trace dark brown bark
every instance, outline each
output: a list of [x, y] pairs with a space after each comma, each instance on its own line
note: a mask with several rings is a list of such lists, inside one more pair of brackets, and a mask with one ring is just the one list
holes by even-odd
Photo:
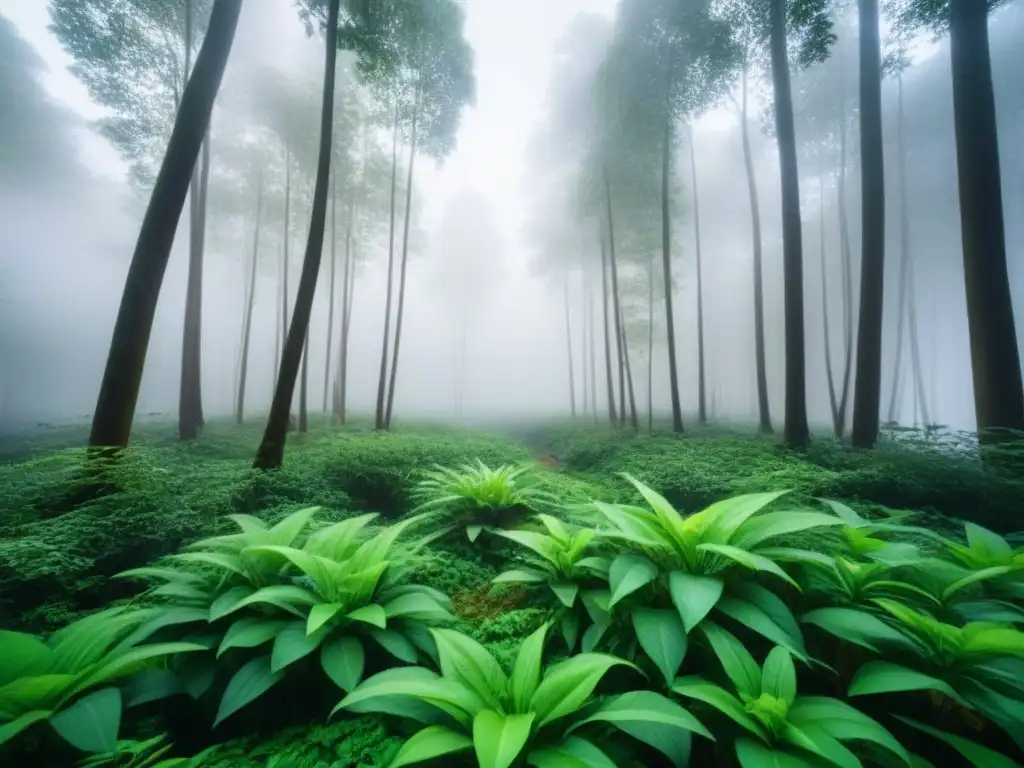
[[384, 325], [375, 416], [375, 428], [379, 430], [386, 428], [385, 411], [385, 398], [387, 382], [387, 372], [391, 311], [393, 291], [395, 223], [395, 213], [397, 178], [397, 153], [399, 118], [399, 106], [396, 98], [393, 138], [392, 166], [390, 204], [390, 224], [387, 281]]
[[606, 385], [608, 396], [609, 421], [614, 426], [618, 421], [618, 416], [612, 370], [611, 343], [610, 314], [609, 307], [609, 283], [608, 276], [606, 236], [603, 224], [599, 223], [599, 237], [601, 252], [602, 302], [604, 349], [606, 376]]
[[571, 416], [574, 420], [577, 414], [576, 403], [576, 394], [575, 377], [573, 353], [569, 285], [569, 273], [567, 269], [565, 277], [564, 292], [564, 306], [569, 382], [569, 388], [570, 410]]
[[882, 78], [879, 21], [879, 0], [859, 0], [860, 20], [860, 93], [861, 179], [862, 214], [862, 253], [857, 345], [857, 369], [855, 385], [852, 443], [855, 448], [872, 448], [878, 440], [880, 411], [885, 249], [885, 186], [881, 88]]
[[288, 428], [290, 407], [308, 330], [317, 280], [320, 269], [325, 231], [331, 155], [337, 49], [337, 34], [340, 0], [329, 0], [325, 45], [326, 49], [319, 150], [309, 231], [292, 320], [284, 347], [280, 371], [265, 432], [254, 463], [255, 469], [274, 469], [281, 468]]
[[307, 329], [307, 334], [305, 338], [302, 350], [301, 365], [300, 388], [300, 398], [298, 428], [299, 433], [308, 433], [308, 356], [309, 338]]
[[701, 424], [707, 424], [706, 391], [706, 377], [702, 277], [702, 243], [701, 239], [698, 185], [694, 140], [692, 127], [687, 125], [688, 133], [691, 167], [691, 174], [693, 190], [693, 208], [695, 239], [697, 306], [698, 366], [698, 419]]
[[332, 175], [331, 206], [331, 221], [330, 228], [331, 234], [329, 276], [328, 309], [328, 324], [326, 346], [322, 411], [325, 415], [328, 411], [328, 397], [330, 380], [336, 289], [336, 268], [337, 256], [336, 241], [337, 231], [336, 208], [337, 186], [337, 172]]
[[128, 444], [158, 298], [176, 231], [190, 183], [233, 41], [242, 0], [216, 0], [205, 37], [192, 74], [185, 88], [165, 155], [142, 224], [121, 300], [91, 428], [89, 444], [95, 447], [122, 447]]
[[387, 429], [391, 428], [400, 344], [404, 315], [410, 227], [412, 216], [411, 210], [417, 133], [419, 98], [419, 92], [417, 87], [411, 122], [411, 136], [410, 157], [407, 178], [405, 209], [403, 228], [403, 241], [400, 270], [398, 304], [395, 328], [395, 335], [391, 368], [388, 386], [385, 425]]
[[790, 447], [803, 447], [809, 440], [806, 404], [804, 317], [803, 308], [802, 224], [801, 219], [797, 151], [789, 66], [787, 54], [786, 0], [772, 0], [771, 50], [772, 78], [776, 106], [775, 113], [781, 175], [784, 266], [785, 364], [786, 369], [784, 441]]
[[902, 382], [903, 344], [904, 340], [907, 310], [907, 301], [909, 293], [909, 219], [907, 211], [906, 172], [903, 115], [903, 83], [901, 74], [897, 76], [898, 99], [897, 122], [897, 149], [899, 174], [900, 204], [900, 260], [898, 294], [896, 343], [891, 387], [887, 411], [887, 423], [898, 424], [899, 416], [898, 403]]
[[752, 224], [753, 256], [755, 365], [759, 426], [760, 432], [768, 434], [773, 432], [771, 420], [767, 381], [764, 321], [763, 272], [763, 248], [761, 218], [756, 176], [749, 133], [747, 69], [745, 64], [742, 75], [741, 134], [750, 203]]
[[256, 212], [253, 236], [253, 247], [251, 259], [251, 267], [243, 328], [240, 369], [236, 402], [236, 423], [242, 425], [244, 418], [244, 410], [251, 336], [251, 329], [254, 306], [254, 298], [256, 283], [259, 246], [259, 233], [262, 213], [263, 193], [263, 182], [261, 177], [258, 188]]
[[1024, 431], [1024, 391], [1008, 273], [998, 136], [989, 42], [987, 4], [976, 0], [949, 0], [953, 95], [963, 256], [977, 428], [983, 440], [994, 441], [1007, 436], [1006, 430]]

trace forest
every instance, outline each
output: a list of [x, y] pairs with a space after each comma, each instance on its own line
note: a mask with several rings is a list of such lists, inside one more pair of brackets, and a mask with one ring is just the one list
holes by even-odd
[[0, 765], [68, 768], [399, 768], [403, 765], [560, 768], [1010, 768], [1024, 765], [1024, 526], [1015, 521], [1024, 493], [1024, 381], [1017, 325], [1024, 288], [1024, 50], [1021, 0], [141, 0], [0, 0], [0, 639]]

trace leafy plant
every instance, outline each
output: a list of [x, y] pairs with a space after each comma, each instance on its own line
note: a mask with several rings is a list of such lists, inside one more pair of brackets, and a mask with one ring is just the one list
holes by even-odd
[[128, 634], [153, 612], [113, 608], [81, 619], [61, 629], [45, 640], [29, 634], [0, 631], [0, 744], [7, 742], [29, 727], [47, 721], [55, 732], [73, 747], [86, 752], [109, 752], [115, 748], [123, 707], [159, 698], [175, 691], [142, 685], [131, 691], [123, 686], [131, 677], [169, 655], [205, 650], [204, 646], [188, 643], [163, 643], [137, 646]]
[[194, 758], [164, 757], [173, 745], [166, 741], [166, 734], [160, 734], [144, 741], [130, 740], [119, 740], [111, 752], [92, 755], [81, 760], [76, 764], [76, 768], [104, 768], [108, 766], [115, 768], [184, 768], [196, 764], [196, 760], [202, 757], [202, 753]]
[[736, 755], [742, 767], [815, 765], [820, 763], [851, 768], [862, 764], [845, 742], [869, 742], [893, 754], [904, 764], [911, 765], [911, 758], [904, 748], [882, 725], [840, 700], [826, 697], [798, 695], [796, 670], [791, 653], [781, 646], [774, 646], [761, 668], [736, 636], [708, 621], [701, 628], [712, 645], [734, 690], [730, 691], [700, 676], [681, 677], [672, 684], [672, 691], [683, 697], [701, 702], [742, 728], [734, 743]]
[[539, 768], [573, 765], [611, 766], [615, 764], [594, 741], [578, 734], [587, 725], [611, 725], [663, 752], [677, 767], [687, 764], [691, 732], [714, 738], [701, 724], [682, 707], [657, 693], [642, 691], [595, 699], [592, 694], [603, 676], [614, 666], [631, 666], [629, 662], [606, 654], [584, 653], [544, 668], [543, 654], [548, 623], [523, 640], [510, 677], [480, 644], [452, 630], [433, 630], [439, 653], [441, 674], [415, 667], [390, 670], [374, 675], [345, 697], [334, 710], [387, 712], [428, 724], [405, 743], [389, 766], [394, 768], [472, 749], [481, 768], [504, 768], [524, 761]]
[[530, 514], [559, 504], [559, 498], [539, 487], [537, 475], [531, 466], [524, 464], [507, 464], [491, 468], [478, 459], [475, 464], [465, 464], [457, 468], [438, 467], [423, 472], [422, 477], [413, 488], [412, 495], [419, 503], [412, 513], [434, 513], [444, 533], [463, 529], [470, 541], [475, 541], [483, 530], [515, 527], [522, 519]]

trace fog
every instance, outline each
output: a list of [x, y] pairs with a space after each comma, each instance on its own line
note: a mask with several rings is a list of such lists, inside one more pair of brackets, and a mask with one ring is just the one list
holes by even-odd
[[[591, 45], [597, 58], [615, 11], [615, 0], [466, 0], [466, 38], [474, 50], [475, 102], [461, 114], [453, 152], [439, 163], [423, 154], [416, 157], [409, 270], [395, 406], [398, 419], [557, 418], [569, 413], [564, 264], [581, 253], [597, 258], [598, 241], [563, 226], [572, 204], [556, 179], [567, 156], [551, 133], [552, 115], [572, 108], [570, 44]], [[0, 428], [83, 420], [93, 412], [126, 273], [148, 196], [146, 184], [130, 180], [130, 165], [93, 126], [107, 111], [93, 103], [52, 31], [46, 3], [0, 0]], [[307, 91], [318, 98], [323, 69], [321, 36], [308, 37], [290, 0], [246, 2], [213, 117], [210, 207], [203, 282], [202, 389], [206, 417], [231, 414], [237, 385], [239, 345], [252, 240], [252, 194], [234, 196], [222, 170], [242, 145], [273, 84], [289, 99]], [[957, 428], [975, 428], [961, 250], [948, 43], [924, 39], [914, 45], [913, 64], [903, 75], [910, 231], [913, 239], [922, 364], [934, 422]], [[756, 421], [750, 211], [737, 111], [728, 99], [695, 120], [693, 132], [700, 204], [709, 400], [716, 419]], [[833, 57], [794, 77], [804, 231], [808, 411], [813, 425], [830, 423], [823, 354], [819, 256], [822, 212], [830, 265], [840, 248], [833, 159], [820, 196], [819, 156], [811, 148], [825, 114], [845, 91], [855, 114], [857, 87], [856, 42], [843, 24]], [[1024, 48], [1024, 5], [1014, 2], [992, 16], [991, 30], [1010, 267], [1018, 325], [1024, 315]], [[751, 101], [753, 151], [763, 224], [766, 351], [772, 418], [779, 424], [783, 415], [783, 338], [781, 224], [777, 149], [761, 120], [769, 88], [757, 81]], [[355, 414], [373, 412], [386, 307], [387, 216], [359, 232], [348, 367], [348, 405]], [[188, 209], [186, 205], [159, 301], [136, 414], [177, 414], [188, 255]], [[697, 410], [697, 346], [691, 173], [685, 132], [676, 146], [673, 226], [677, 347], [684, 412]], [[266, 413], [273, 392], [281, 241], [281, 199], [268, 193], [254, 308], [246, 412], [251, 420]], [[882, 400], [884, 420], [892, 374], [900, 233], [896, 144], [897, 82], [889, 77], [884, 84], [887, 180], [887, 272]], [[308, 340], [310, 411], [321, 412], [327, 361], [329, 259], [325, 254]], [[638, 405], [647, 409], [645, 287], [627, 322]], [[294, 294], [308, 225], [312, 172], [295, 179], [292, 234], [290, 291]], [[582, 403], [584, 298], [580, 272], [570, 271], [569, 290], [577, 398]], [[859, 168], [854, 120], [846, 192], [855, 278], [860, 274]], [[652, 365], [654, 409], [669, 410], [666, 340], [661, 316], [656, 314]], [[351, 58], [341, 55], [339, 91], [360, 89]], [[390, 161], [390, 134], [385, 126], [367, 139]], [[899, 421], [915, 420], [908, 385], [899, 399]], [[408, 146], [399, 146], [399, 198], [403, 198]], [[642, 263], [626, 261], [622, 279], [642, 278]], [[652, 247], [660, 247], [660, 218], [651, 220]], [[315, 146], [318, 122], [314, 108], [307, 133]], [[282, 108], [291, 125], [303, 125], [301, 114]], [[605, 391], [598, 367], [598, 397]]]

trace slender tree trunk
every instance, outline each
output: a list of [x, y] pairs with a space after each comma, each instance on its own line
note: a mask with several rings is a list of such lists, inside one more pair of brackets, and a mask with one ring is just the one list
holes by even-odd
[[878, 440], [880, 409], [885, 251], [885, 187], [881, 84], [882, 79], [879, 7], [879, 0], [859, 0], [860, 20], [860, 119], [861, 145], [862, 247], [860, 297], [857, 344], [857, 365], [852, 442], [855, 448], [872, 448]]
[[282, 314], [281, 319], [282, 339], [287, 338], [289, 329], [288, 318], [288, 306], [289, 296], [288, 281], [289, 273], [290, 209], [291, 170], [290, 151], [286, 149], [286, 181], [285, 190], [284, 213], [282, 285]]
[[670, 190], [672, 125], [670, 116], [666, 114], [662, 147], [661, 209], [662, 229], [662, 263], [665, 298], [666, 326], [673, 429], [674, 433], [682, 433], [684, 429], [679, 391], [679, 381], [676, 348], [672, 289], [671, 252]]
[[766, 368], [762, 263], [763, 259], [762, 231], [758, 191], [749, 132], [747, 68], [744, 64], [742, 80], [741, 134], [750, 202], [752, 222], [753, 251], [754, 313], [755, 348], [755, 363], [759, 425], [760, 432], [768, 434], [773, 432], [770, 413]]
[[928, 398], [925, 392], [919, 343], [918, 327], [916, 305], [916, 291], [914, 279], [914, 265], [912, 259], [908, 271], [909, 290], [908, 313], [912, 368], [917, 404], [915, 408], [915, 414], [919, 406], [922, 422], [922, 426], [926, 427], [930, 423], [929, 418]]
[[648, 432], [653, 434], [653, 363], [654, 341], [654, 303], [655, 289], [654, 285], [655, 275], [655, 253], [651, 251], [648, 261], [648, 350], [647, 383]]
[[606, 374], [606, 384], [608, 395], [609, 420], [613, 426], [618, 423], [618, 418], [612, 370], [610, 317], [609, 306], [609, 290], [607, 272], [607, 258], [606, 235], [603, 225], [599, 223], [599, 236], [601, 251], [603, 323], [604, 339], [604, 350]]
[[310, 320], [322, 255], [326, 220], [332, 140], [337, 49], [337, 34], [340, 0], [329, 0], [325, 40], [326, 51], [318, 161], [307, 246], [304, 256], [293, 316], [283, 351], [281, 369], [273, 399], [267, 425], [253, 466], [258, 469], [281, 468], [288, 428], [289, 412]]
[[619, 378], [619, 395], [622, 407], [619, 412], [619, 425], [624, 427], [626, 416], [626, 406], [625, 402], [626, 388], [626, 365], [622, 319], [614, 238], [614, 225], [610, 186], [610, 182], [606, 166], [603, 171], [605, 194], [608, 240], [608, 254], [609, 258], [613, 304], [613, 310], [615, 314], [615, 325]]
[[845, 432], [848, 411], [850, 387], [852, 377], [854, 340], [852, 307], [853, 303], [852, 251], [849, 232], [846, 186], [848, 159], [848, 125], [846, 115], [845, 70], [841, 73], [840, 92], [840, 157], [839, 182], [837, 187], [841, 256], [841, 279], [844, 347], [843, 368], [843, 379], [839, 399], [839, 412], [840, 420], [837, 429], [837, 437], [842, 438]]
[[279, 321], [279, 317], [282, 310], [283, 294], [283, 261], [281, 261], [282, 270], [278, 272], [278, 281], [276, 293], [275, 319], [274, 323], [275, 331], [275, 341], [274, 364], [272, 379], [272, 389], [276, 387], [277, 377], [280, 366], [280, 360], [282, 341], [282, 325]]
[[301, 366], [300, 401], [298, 427], [300, 433], [308, 433], [308, 390], [307, 386], [308, 380], [308, 332], [302, 349]]
[[698, 356], [698, 419], [701, 424], [707, 424], [706, 393], [706, 377], [704, 331], [703, 297], [702, 282], [702, 246], [700, 226], [699, 200], [694, 140], [692, 126], [688, 126], [688, 133], [692, 176], [694, 225], [696, 250], [697, 316]]
[[329, 279], [328, 312], [328, 322], [325, 363], [322, 412], [328, 414], [328, 398], [330, 379], [336, 291], [335, 281], [337, 256], [336, 241], [337, 230], [336, 211], [337, 181], [336, 171], [332, 176], [330, 229], [331, 233]]
[[394, 254], [395, 226], [395, 208], [397, 180], [397, 152], [399, 117], [398, 101], [396, 97], [393, 137], [392, 169], [391, 180], [389, 249], [384, 328], [378, 384], [375, 418], [375, 428], [379, 430], [386, 428], [385, 411], [385, 398], [387, 382], [387, 371], [391, 309], [393, 293]]
[[994, 442], [1012, 436], [1004, 430], [1024, 431], [1024, 391], [1008, 273], [999, 148], [989, 41], [987, 3], [971, 0], [950, 0], [949, 9], [954, 112], [964, 269], [977, 426], [981, 439]]
[[261, 176], [258, 187], [256, 213], [253, 236], [252, 264], [249, 279], [249, 287], [244, 319], [241, 358], [236, 405], [236, 423], [242, 425], [244, 418], [244, 409], [251, 335], [252, 319], [254, 308], [254, 297], [256, 284], [259, 243], [259, 232], [261, 221], [263, 197], [263, 181]]
[[809, 439], [806, 404], [804, 323], [803, 306], [802, 226], [800, 208], [799, 180], [793, 107], [787, 49], [786, 0], [772, 0], [771, 57], [781, 176], [784, 260], [785, 360], [786, 366], [785, 419], [784, 439], [787, 445], [793, 447], [805, 445]]
[[208, 28], [191, 77], [185, 87], [166, 152], [143, 221], [125, 284], [94, 414], [89, 443], [92, 447], [123, 447], [128, 444], [158, 298], [176, 231], [190, 183], [233, 41], [242, 0], [215, 0]]
[[592, 275], [587, 280], [587, 314], [590, 331], [588, 341], [590, 366], [589, 364], [591, 402], [590, 402], [592, 418], [595, 424], [599, 423], [597, 395], [597, 365], [594, 316]]
[[635, 391], [628, 345], [626, 335], [625, 319], [620, 306], [620, 322], [622, 338], [621, 339], [625, 372], [626, 390], [628, 392], [630, 408], [630, 425], [635, 432], [638, 428], [638, 412], [636, 402]]
[[583, 319], [581, 325], [581, 372], [582, 394], [582, 412], [584, 416], [590, 414], [589, 380], [589, 373], [587, 353], [590, 328], [590, 321], [587, 313], [589, 288], [586, 279], [585, 264], [583, 264], [581, 274], [581, 286], [583, 294]]
[[906, 187], [906, 172], [903, 115], [903, 83], [901, 74], [897, 76], [898, 99], [897, 122], [897, 145], [900, 197], [900, 262], [898, 296], [896, 343], [892, 381], [887, 413], [887, 422], [895, 424], [899, 420], [898, 400], [902, 382], [902, 357], [909, 288], [909, 218], [906, 210], [908, 202]]
[[342, 293], [343, 299], [341, 310], [341, 333], [338, 368], [338, 402], [336, 408], [336, 415], [343, 426], [346, 422], [347, 416], [347, 382], [348, 342], [350, 326], [351, 306], [351, 292], [354, 279], [354, 266], [352, 262], [352, 234], [354, 211], [354, 195], [349, 202], [346, 226], [346, 234]]
[[569, 395], [571, 418], [576, 419], [576, 392], [573, 353], [571, 320], [570, 315], [569, 273], [567, 269], [565, 277], [564, 292], [565, 325], [567, 348], [567, 355], [569, 379]]
[[822, 159], [819, 175], [821, 195], [819, 229], [820, 227], [820, 261], [822, 314], [824, 349], [824, 359], [830, 409], [834, 432], [837, 438], [842, 438], [843, 430], [843, 421], [840, 410], [832, 364], [831, 333], [829, 313], [827, 266], [825, 207], [825, 180], [824, 163]]
[[417, 86], [411, 123], [411, 135], [410, 158], [407, 179], [405, 210], [403, 229], [403, 241], [399, 282], [399, 291], [393, 354], [388, 388], [385, 418], [385, 428], [390, 429], [391, 425], [399, 357], [399, 353], [404, 314], [410, 226], [412, 215], [411, 207], [412, 203], [413, 177], [416, 147], [419, 99], [419, 91]]

